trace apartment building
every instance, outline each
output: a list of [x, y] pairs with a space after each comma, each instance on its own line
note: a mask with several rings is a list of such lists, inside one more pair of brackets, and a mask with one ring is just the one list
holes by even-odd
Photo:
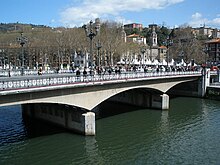
[[213, 39], [209, 41], [206, 42], [207, 50], [207, 52], [209, 56], [209, 61], [214, 62], [212, 63], [219, 64], [220, 62], [220, 38], [216, 39]]
[[216, 28], [207, 27], [203, 26], [204, 27], [193, 28], [193, 32], [195, 35], [206, 36], [212, 38], [220, 38], [220, 30]]
[[138, 29], [140, 31], [144, 30], [143, 29], [143, 25], [138, 23], [133, 23], [129, 24], [125, 24], [124, 27], [126, 29]]

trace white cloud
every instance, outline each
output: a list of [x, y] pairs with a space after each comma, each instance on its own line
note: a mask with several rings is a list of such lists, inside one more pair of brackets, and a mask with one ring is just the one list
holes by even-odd
[[55, 23], [56, 22], [55, 19], [53, 19], [49, 22], [51, 23]]
[[220, 26], [220, 15], [219, 18], [214, 18], [211, 22], [215, 25], [216, 25]]
[[[67, 8], [60, 13], [61, 17], [61, 21], [64, 25], [75, 26], [80, 26], [84, 23], [86, 23], [90, 20], [92, 19], [93, 20], [98, 17], [104, 19], [111, 17], [115, 18], [115, 20], [120, 17], [123, 21], [123, 18], [121, 18], [120, 13], [125, 12], [138, 12], [147, 9], [162, 9], [168, 6], [185, 1], [183, 0], [83, 0], [76, 6], [71, 6]], [[125, 20], [122, 22], [131, 22]]]
[[191, 16], [192, 19], [189, 23], [190, 26], [194, 27], [198, 27], [202, 26], [207, 23], [208, 20], [205, 18], [203, 18], [202, 14], [197, 12]]
[[122, 24], [128, 24], [134, 22], [131, 20], [129, 20], [119, 16], [115, 17], [114, 21], [115, 21]]
[[195, 27], [199, 27], [204, 25], [212, 27], [220, 27], [220, 17], [219, 13], [216, 17], [217, 18], [209, 19], [208, 19], [204, 17], [203, 16], [202, 14], [197, 12], [198, 13], [196, 13], [192, 15], [192, 19], [189, 23], [190, 26]]
[[192, 15], [192, 19], [197, 20], [202, 18], [202, 14], [197, 12], [196, 13]]

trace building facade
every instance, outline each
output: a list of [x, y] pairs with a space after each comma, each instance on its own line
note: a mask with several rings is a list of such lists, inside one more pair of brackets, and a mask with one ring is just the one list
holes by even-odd
[[124, 28], [127, 29], [138, 29], [140, 31], [144, 30], [143, 29], [143, 25], [138, 23], [130, 23], [132, 24], [128, 24], [124, 25]]
[[194, 28], [193, 27], [193, 31], [194, 35], [199, 36], [199, 35], [202, 36], [206, 36], [210, 38], [220, 38], [220, 30], [216, 28], [212, 28], [203, 26], [204, 27]]
[[126, 37], [127, 38], [126, 41], [135, 43], [142, 44], [146, 45], [147, 43], [146, 42], [146, 38], [143, 36], [137, 34], [133, 34]]
[[162, 60], [167, 59], [167, 47], [165, 46], [160, 46], [158, 50], [159, 54], [158, 57], [160, 61], [164, 61]]
[[209, 41], [206, 42], [207, 51], [209, 58], [208, 60], [214, 64], [219, 64], [220, 62], [220, 38], [216, 39], [213, 39]]

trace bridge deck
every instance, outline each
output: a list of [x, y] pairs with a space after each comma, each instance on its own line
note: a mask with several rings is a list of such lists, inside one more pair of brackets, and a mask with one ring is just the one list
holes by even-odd
[[175, 72], [143, 73], [132, 73], [112, 74], [98, 75], [76, 76], [72, 74], [54, 74], [48, 75], [32, 76], [6, 77], [1, 77], [0, 80], [0, 94], [4, 95], [7, 92], [21, 92], [27, 90], [44, 90], [47, 88], [48, 90], [53, 88], [54, 90], [54, 87], [59, 88], [64, 88], [70, 86], [72, 87], [74, 85], [75, 87], [84, 86], [100, 85], [104, 83], [115, 83], [133, 81], [138, 81], [141, 79], [145, 79], [149, 80], [154, 79], [159, 79], [179, 77], [184, 77], [201, 76], [201, 72], [196, 71], [198, 72]]

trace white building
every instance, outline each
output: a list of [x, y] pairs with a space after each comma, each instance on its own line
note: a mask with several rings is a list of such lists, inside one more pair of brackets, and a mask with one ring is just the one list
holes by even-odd
[[147, 45], [146, 40], [147, 39], [143, 36], [141, 36], [137, 34], [133, 34], [131, 35], [130, 35], [126, 37], [128, 39], [126, 41], [130, 42], [128, 41], [130, 41], [135, 43]]

